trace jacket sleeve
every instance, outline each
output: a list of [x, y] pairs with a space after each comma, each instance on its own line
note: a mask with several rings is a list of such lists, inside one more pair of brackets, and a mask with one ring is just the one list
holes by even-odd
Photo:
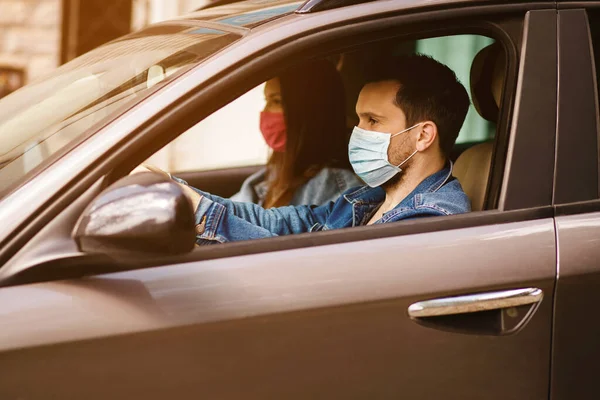
[[[240, 203], [207, 193], [192, 187], [202, 198], [196, 210], [197, 240], [200, 245], [209, 242], [224, 242], [245, 240], [308, 232], [317, 224], [323, 225], [333, 208], [334, 202], [321, 206], [290, 206], [266, 209], [251, 203]], [[173, 177], [178, 183], [187, 184], [183, 180]]]

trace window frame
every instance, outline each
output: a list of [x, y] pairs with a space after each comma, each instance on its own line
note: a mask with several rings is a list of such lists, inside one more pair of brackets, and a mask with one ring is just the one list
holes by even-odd
[[[563, 7], [558, 13], [558, 50], [559, 74], [556, 158], [553, 204], [557, 206], [568, 204], [592, 201], [599, 198], [600, 176], [599, 170], [598, 149], [600, 130], [598, 111], [598, 99], [593, 42], [589, 22], [589, 15], [583, 8], [569, 9]], [[600, 17], [600, 9], [595, 10]], [[581, 42], [581, 46], [573, 45]]]
[[[530, 188], [540, 185], [539, 179], [523, 179], [523, 173], [512, 174], [510, 182], [522, 181], [518, 191], [515, 187], [507, 191], [501, 184], [506, 181], [504, 175], [511, 172], [503, 169], [509, 155], [509, 146], [516, 147], [509, 142], [509, 136], [516, 137], [513, 124], [513, 110], [515, 106], [515, 94], [517, 90], [517, 79], [518, 67], [511, 62], [518, 59], [516, 46], [520, 46], [522, 30], [520, 26], [514, 26], [514, 21], [507, 22], [507, 32], [494, 23], [477, 23], [467, 20], [471, 27], [457, 26], [440, 28], [432, 21], [428, 30], [429, 36], [457, 34], [480, 34], [489, 36], [501, 41], [505, 45], [505, 50], [513, 59], [507, 67], [507, 83], [505, 83], [504, 94], [509, 92], [510, 96], [503, 95], [501, 113], [496, 131], [495, 150], [492, 160], [492, 171], [489, 187], [493, 192], [489, 193], [487, 197], [486, 208], [512, 210], [550, 205], [552, 193], [552, 177], [548, 176], [543, 185], [543, 195]], [[304, 58], [296, 53], [303, 54], [307, 49], [297, 50], [290, 47], [308, 47], [303, 42], [312, 41], [317, 42], [312, 35], [298, 40], [292, 45], [288, 43], [281, 46], [270, 58], [279, 60], [273, 61], [271, 67], [257, 73], [258, 78], [253, 78], [254, 83], [266, 80], [281, 71], [284, 67]], [[200, 94], [194, 99], [197, 104], [195, 108], [204, 108], [211, 111], [203, 113], [207, 116], [247, 91], [252, 85], [246, 85], [243, 90], [238, 89], [232, 90], [232, 95], [224, 96], [222, 92], [224, 87], [216, 83], [210, 87], [205, 88], [207, 94]], [[519, 155], [519, 160], [523, 169], [528, 170], [525, 166], [529, 160], [523, 153], [539, 152], [538, 147], [527, 143], [530, 138], [524, 133], [525, 129], [520, 129], [518, 147], [524, 148]], [[413, 25], [425, 25], [418, 22], [420, 15], [429, 15], [434, 13], [421, 13], [414, 16], [401, 16], [385, 19], [386, 25], [390, 25], [392, 20], [397, 20], [398, 25], [404, 24], [403, 29], [413, 29]], [[532, 93], [534, 88], [530, 87], [526, 88], [528, 97], [537, 100], [541, 98], [548, 98], [554, 108], [556, 100], [556, 88], [554, 84], [545, 95], [536, 95]], [[265, 54], [256, 58], [244, 65], [244, 60], [240, 61], [239, 70], [246, 72], [260, 68], [255, 64], [263, 63], [270, 57]], [[374, 31], [381, 30], [375, 19], [351, 26], [354, 31], [361, 29]], [[122, 174], [144, 160], [141, 156], [133, 156], [129, 162], [116, 169]], [[319, 32], [313, 36], [353, 36], [335, 28], [329, 31]], [[542, 74], [549, 69], [542, 66], [530, 67], [534, 63], [529, 62], [528, 77], [538, 74]], [[158, 149], [174, 139], [176, 135], [159, 135], [153, 139], [160, 141], [160, 146], [153, 146]], [[518, 116], [522, 120], [514, 125], [524, 124], [524, 121], [529, 121], [528, 126], [532, 126], [536, 119], [532, 119], [532, 115]], [[555, 112], [546, 120], [551, 121], [548, 131], [555, 132]], [[426, 37], [421, 30], [416, 33], [403, 35], [403, 39], [408, 39], [412, 36], [420, 38]], [[554, 156], [545, 158], [548, 169], [553, 170], [554, 166]], [[547, 147], [554, 147], [554, 135], [547, 134], [548, 143]], [[327, 55], [332, 51], [314, 51], [314, 56]], [[455, 17], [455, 24], [465, 23], [464, 18]], [[546, 32], [542, 34], [538, 31], [536, 40], [542, 40]], [[510, 41], [514, 36], [515, 30], [519, 31], [516, 40]], [[382, 35], [376, 40], [383, 40], [391, 37]], [[213, 96], [213, 98], [202, 101], [201, 97]], [[521, 201], [521, 200], [534, 197], [534, 201]], [[244, 80], [229, 76], [243, 84]], [[501, 203], [499, 196], [509, 199]], [[169, 123], [168, 116], [163, 123]], [[551, 21], [553, 27], [556, 21]], [[551, 52], [555, 55], [555, 51], [545, 50]], [[507, 33], [508, 29], [514, 32]], [[347, 46], [346, 51], [352, 48]], [[532, 182], [536, 185], [527, 185]], [[192, 126], [193, 122], [186, 125]], [[279, 54], [286, 54], [286, 57]]]

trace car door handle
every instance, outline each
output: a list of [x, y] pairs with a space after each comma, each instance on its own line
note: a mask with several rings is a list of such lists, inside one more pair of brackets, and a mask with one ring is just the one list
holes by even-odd
[[502, 334], [511, 333], [523, 326], [525, 321], [529, 319], [543, 298], [543, 290], [536, 288], [515, 289], [464, 295], [422, 301], [411, 304], [408, 308], [408, 314], [410, 318], [421, 324], [440, 329], [458, 331], [465, 333], [492, 334]]
[[532, 288], [526, 288], [524, 289], [519, 289], [473, 294], [428, 300], [415, 303], [409, 306], [408, 311], [409, 316], [413, 318], [438, 316], [468, 313], [514, 307], [537, 303], [542, 300], [543, 294], [542, 289]]

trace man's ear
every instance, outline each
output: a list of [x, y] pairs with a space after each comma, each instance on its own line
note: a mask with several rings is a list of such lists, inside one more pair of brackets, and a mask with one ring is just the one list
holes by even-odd
[[426, 121], [422, 123], [419, 129], [419, 133], [417, 138], [416, 149], [421, 152], [426, 150], [435, 142], [438, 137], [438, 131], [437, 126], [434, 122], [430, 121]]

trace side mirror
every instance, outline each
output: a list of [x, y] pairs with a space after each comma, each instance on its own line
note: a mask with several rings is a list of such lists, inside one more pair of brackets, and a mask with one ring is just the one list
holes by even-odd
[[87, 253], [103, 253], [117, 258], [126, 257], [144, 258], [162, 255], [174, 255], [186, 253], [193, 249], [196, 240], [194, 211], [190, 201], [177, 183], [160, 174], [147, 172], [126, 176], [107, 188], [85, 209], [74, 228], [73, 235], [80, 250]]

